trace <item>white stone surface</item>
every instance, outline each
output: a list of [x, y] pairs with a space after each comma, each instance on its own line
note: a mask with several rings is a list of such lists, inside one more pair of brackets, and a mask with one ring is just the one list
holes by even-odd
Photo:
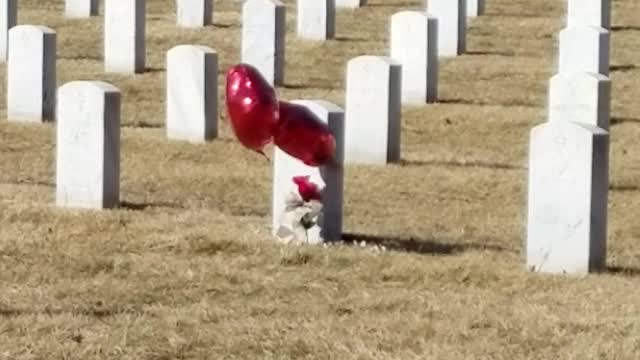
[[319, 41], [334, 38], [335, 34], [335, 0], [298, 0], [297, 5], [298, 16], [297, 17], [297, 34], [300, 38]]
[[485, 10], [485, 0], [466, 0], [467, 12], [467, 17], [476, 17], [484, 14]]
[[439, 50], [438, 52], [440, 57], [453, 57], [462, 54], [466, 51], [466, 39], [467, 19], [466, 0], [429, 0], [427, 12], [438, 19], [438, 44]]
[[9, 30], [17, 24], [17, 0], [0, 0], [0, 63], [4, 63], [7, 61], [8, 43], [8, 34]]
[[608, 171], [609, 134], [605, 130], [587, 124], [557, 121], [545, 123], [534, 128], [531, 133], [529, 175], [527, 252], [527, 266], [530, 271], [558, 273], [571, 273], [580, 274], [604, 269], [606, 257], [607, 225]]
[[602, 28], [584, 25], [567, 27], [561, 31], [559, 37], [559, 73], [578, 72], [584, 72], [599, 73], [609, 77], [610, 51], [610, 35], [608, 31]]
[[85, 18], [93, 16], [97, 16], [99, 13], [99, 0], [65, 0], [65, 16], [69, 18]]
[[207, 141], [217, 137], [218, 112], [217, 100], [218, 56], [214, 50], [205, 46], [187, 45], [180, 45], [169, 50], [167, 54], [167, 71], [166, 100], [167, 112], [166, 129], [168, 138], [198, 143]]
[[369, 56], [360, 56], [349, 61], [347, 66], [345, 140], [345, 160], [348, 163], [377, 165], [400, 161], [401, 115], [401, 65], [389, 57]]
[[402, 103], [407, 104], [423, 104], [427, 102], [435, 102], [437, 98], [438, 78], [438, 26], [436, 18], [427, 16], [426, 12], [404, 11], [391, 16], [391, 34], [390, 57], [402, 64]]
[[598, 74], [579, 72], [581, 73], [561, 73], [556, 75], [550, 80], [549, 93], [549, 121], [570, 121], [584, 123], [597, 126], [608, 131], [610, 120], [611, 86], [610, 79], [604, 75]]
[[55, 117], [56, 85], [56, 32], [44, 26], [20, 25], [12, 28], [9, 32], [9, 52], [7, 68], [7, 116], [9, 120], [14, 121], [32, 122], [53, 121]]
[[145, 68], [145, 0], [105, 0], [104, 39], [104, 51], [105, 71], [111, 73], [133, 74], [143, 72]]
[[97, 81], [74, 81], [61, 86], [59, 92], [57, 134], [56, 177], [56, 206], [64, 207], [97, 209], [110, 208], [119, 206], [120, 158], [120, 112], [121, 102], [119, 89], [109, 84]]
[[367, 4], [367, 0], [336, 0], [336, 7], [339, 8], [348, 8], [353, 9], [358, 8], [362, 6], [366, 6]]
[[297, 192], [297, 187], [291, 179], [296, 176], [310, 176], [310, 181], [324, 188], [322, 201], [323, 209], [319, 224], [309, 229], [307, 233], [309, 243], [316, 244], [328, 241], [336, 241], [341, 240], [342, 230], [343, 190], [344, 135], [344, 111], [335, 104], [321, 100], [296, 100], [291, 102], [303, 106], [304, 106], [329, 126], [336, 140], [336, 151], [333, 163], [319, 167], [313, 167], [306, 165], [301, 161], [292, 157], [276, 147], [274, 151], [274, 161], [272, 219], [273, 232], [276, 233], [285, 211], [285, 200], [290, 192]]
[[604, 28], [610, 31], [611, 21], [611, 0], [568, 0], [568, 7], [567, 26], [583, 25], [587, 25]]
[[189, 28], [197, 28], [212, 24], [213, 18], [213, 0], [176, 0], [177, 25]]
[[243, 4], [242, 51], [242, 62], [252, 65], [258, 69], [270, 85], [284, 85], [285, 48], [285, 41], [286, 25], [285, 21], [286, 11], [284, 4], [276, 0], [248, 0]]

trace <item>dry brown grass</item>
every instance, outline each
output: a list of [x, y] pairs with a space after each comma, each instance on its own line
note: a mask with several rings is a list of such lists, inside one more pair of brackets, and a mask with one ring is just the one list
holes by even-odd
[[[123, 90], [122, 209], [102, 212], [63, 211], [54, 207], [54, 139], [52, 126], [22, 126], [0, 120], [0, 359], [306, 359], [637, 359], [640, 355], [640, 225], [635, 219], [640, 203], [640, 102], [640, 6], [636, 0], [614, 0], [613, 66], [612, 187], [610, 201], [609, 273], [579, 278], [534, 275], [525, 272], [522, 255], [526, 196], [528, 131], [545, 118], [547, 83], [556, 62], [557, 33], [563, 25], [563, 2], [555, 0], [488, 0], [488, 14], [472, 22], [468, 39], [470, 54], [444, 62], [441, 69], [441, 104], [404, 109], [402, 165], [383, 167], [348, 167], [346, 183], [346, 231], [353, 237], [386, 244], [390, 251], [380, 254], [357, 247], [315, 248], [279, 246], [269, 236], [270, 163], [237, 145], [223, 115], [222, 138], [202, 147], [167, 141], [164, 135], [164, 51], [183, 42], [209, 45], [219, 52], [222, 72], [239, 58], [239, 2], [216, 0], [215, 26], [194, 32], [175, 28], [171, 0], [148, 0], [148, 64], [152, 71], [133, 77], [104, 75], [101, 58], [101, 19], [66, 21], [62, 15], [62, 0], [20, 0], [19, 23], [45, 24], [59, 31], [59, 84], [75, 79], [99, 79], [111, 82]], [[402, 9], [420, 9], [422, 1], [371, 0], [371, 6], [354, 12], [339, 12], [337, 41], [310, 45], [294, 39], [294, 1], [288, 0], [287, 87], [277, 90], [283, 98], [322, 98], [342, 104], [346, 60], [359, 54], [386, 54], [389, 15]], [[5, 83], [5, 66], [0, 67], [0, 85]]]

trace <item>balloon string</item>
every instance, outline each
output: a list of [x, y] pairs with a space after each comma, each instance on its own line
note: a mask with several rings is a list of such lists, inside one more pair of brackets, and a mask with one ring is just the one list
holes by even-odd
[[258, 154], [262, 155], [268, 162], [270, 162], [270, 158], [263, 152], [265, 151], [259, 150], [255, 150]]

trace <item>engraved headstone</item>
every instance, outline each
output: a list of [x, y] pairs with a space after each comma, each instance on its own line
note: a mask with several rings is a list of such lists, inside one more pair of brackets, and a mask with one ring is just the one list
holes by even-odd
[[57, 134], [56, 177], [56, 202], [59, 207], [83, 208], [94, 209], [112, 208], [119, 205], [120, 161], [120, 112], [121, 102], [119, 89], [109, 84], [97, 81], [74, 81], [60, 87], [59, 92]]
[[444, 57], [453, 57], [462, 54], [466, 51], [466, 41], [467, 19], [466, 0], [428, 0], [428, 14], [438, 18], [438, 38], [439, 56]]
[[20, 25], [12, 28], [9, 32], [9, 52], [7, 68], [7, 118], [12, 121], [36, 122], [51, 121], [55, 120], [56, 82], [56, 32], [44, 26]]
[[8, 45], [8, 36], [9, 30], [17, 24], [17, 0], [0, 0], [0, 63], [4, 63], [7, 61]]
[[400, 161], [401, 115], [401, 65], [389, 57], [369, 56], [361, 56], [349, 61], [347, 68], [345, 138], [345, 162], [361, 164], [385, 164]]
[[530, 271], [543, 272], [581, 274], [604, 269], [606, 261], [608, 176], [609, 133], [593, 125], [563, 121], [554, 121], [542, 124], [533, 129], [531, 133], [528, 202], [528, 224], [526, 249], [527, 265]]
[[391, 16], [391, 57], [402, 65], [402, 102], [406, 104], [422, 104], [426, 102], [435, 102], [437, 98], [438, 78], [438, 50], [437, 46], [438, 26], [437, 19], [427, 16], [425, 12], [409, 11], [404, 11]]
[[242, 47], [242, 62], [252, 65], [258, 69], [270, 85], [284, 85], [285, 48], [285, 34], [286, 30], [285, 15], [286, 8], [279, 0], [248, 0], [243, 4]]
[[[304, 106], [322, 121], [328, 124], [336, 140], [336, 152], [333, 161], [326, 165], [318, 167], [308, 166], [279, 149], [275, 148], [274, 163], [273, 196], [272, 209], [274, 234], [289, 241], [305, 242], [315, 244], [324, 242], [341, 240], [342, 230], [343, 186], [344, 128], [344, 112], [337, 105], [321, 100], [308, 101], [302, 100], [291, 102], [299, 106]], [[298, 176], [310, 176], [308, 180], [322, 188], [321, 211], [316, 223], [308, 229], [300, 228], [299, 223], [299, 213], [303, 208], [287, 208], [287, 203], [292, 195], [298, 193], [297, 187], [291, 179]], [[301, 231], [304, 235], [298, 235]]]
[[193, 142], [204, 142], [217, 136], [218, 111], [217, 106], [218, 97], [217, 92], [218, 58], [216, 52], [212, 49], [204, 46], [182, 45], [173, 48], [167, 52], [167, 84], [166, 88], [167, 120], [166, 128], [168, 138]]
[[107, 0], [105, 3], [104, 36], [104, 53], [105, 71], [109, 73], [117, 73], [130, 74], [143, 72], [145, 68], [145, 0]]

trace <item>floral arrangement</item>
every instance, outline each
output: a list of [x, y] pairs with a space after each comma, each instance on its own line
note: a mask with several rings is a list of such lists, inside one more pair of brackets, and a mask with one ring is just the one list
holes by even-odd
[[278, 230], [276, 234], [280, 240], [286, 243], [310, 243], [309, 231], [321, 222], [323, 204], [322, 203], [322, 192], [317, 184], [310, 181], [310, 176], [296, 176], [292, 178], [293, 183], [297, 185], [297, 191], [291, 191], [287, 196], [285, 200], [286, 206]]

